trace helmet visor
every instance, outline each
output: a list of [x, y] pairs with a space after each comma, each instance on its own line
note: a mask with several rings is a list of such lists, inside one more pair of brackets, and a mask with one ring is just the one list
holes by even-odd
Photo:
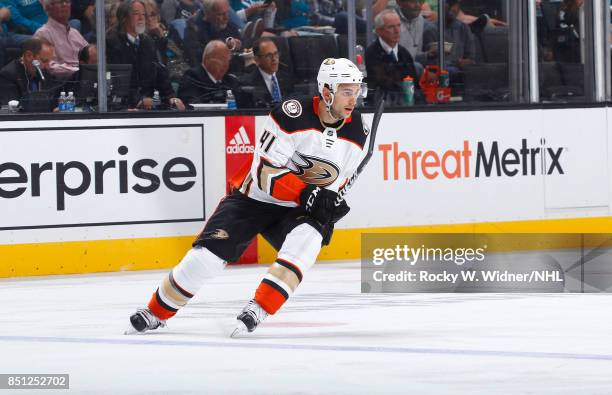
[[339, 84], [337, 90], [336, 95], [347, 98], [355, 97], [356, 98], [363, 97], [363, 98], [367, 97], [367, 83], [351, 83], [349, 84]]

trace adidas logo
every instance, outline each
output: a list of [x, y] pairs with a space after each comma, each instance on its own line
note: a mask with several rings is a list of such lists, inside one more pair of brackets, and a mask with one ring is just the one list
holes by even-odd
[[254, 151], [254, 147], [251, 142], [243, 126], [241, 126], [238, 131], [230, 141], [226, 149], [227, 154], [252, 154]]

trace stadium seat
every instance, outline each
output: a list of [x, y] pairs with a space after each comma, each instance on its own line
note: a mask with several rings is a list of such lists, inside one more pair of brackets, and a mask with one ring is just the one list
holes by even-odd
[[290, 37], [288, 40], [296, 77], [301, 80], [307, 81], [316, 78], [318, 70], [323, 60], [330, 57], [338, 57], [338, 50], [335, 37], [334, 35], [321, 35], [319, 36], [306, 36]]
[[510, 96], [508, 69], [507, 63], [488, 63], [482, 64], [465, 65], [463, 72], [465, 101], [497, 102], [508, 101]]

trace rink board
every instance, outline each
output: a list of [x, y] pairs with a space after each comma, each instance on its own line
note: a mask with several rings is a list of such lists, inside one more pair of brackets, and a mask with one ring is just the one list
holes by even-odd
[[[226, 122], [226, 117], [68, 120], [12, 122], [0, 126], [0, 189], [4, 194], [0, 199], [0, 277], [148, 269], [170, 267], [178, 262], [226, 190], [229, 166], [238, 154], [243, 159], [256, 145], [265, 117], [244, 117], [245, 123], [255, 121], [256, 138], [235, 139], [241, 122]], [[373, 158], [348, 197], [352, 212], [338, 224], [332, 244], [321, 251], [320, 260], [359, 259], [359, 236], [365, 232], [609, 232], [612, 224], [610, 209], [610, 176], [611, 128], [607, 108], [584, 109], [479, 111], [430, 113], [389, 113], [382, 117]], [[273, 262], [276, 253], [259, 238], [257, 255], [259, 263]], [[91, 179], [86, 184], [83, 174], [89, 172]], [[365, 114], [366, 121], [371, 122], [372, 114]], [[44, 163], [52, 163], [46, 171]]]

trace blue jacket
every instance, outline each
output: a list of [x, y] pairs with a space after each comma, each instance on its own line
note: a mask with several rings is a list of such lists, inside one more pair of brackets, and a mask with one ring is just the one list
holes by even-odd
[[26, 29], [31, 34], [35, 33], [35, 31], [47, 22], [48, 17], [42, 6], [38, 0], [0, 0], [0, 7], [8, 7], [11, 12], [11, 22]]

